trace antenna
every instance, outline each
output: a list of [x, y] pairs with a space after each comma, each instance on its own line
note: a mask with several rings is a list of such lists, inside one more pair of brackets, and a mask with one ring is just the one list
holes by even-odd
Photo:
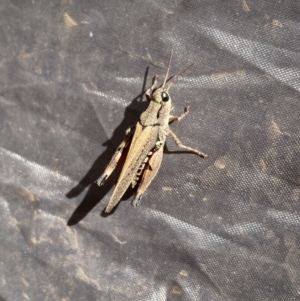
[[189, 65], [184, 69], [175, 75], [171, 77], [169, 81], [170, 83], [166, 90], [169, 91], [170, 88], [179, 77], [183, 74], [191, 67], [195, 64], [193, 63], [192, 63]]
[[171, 63], [173, 52], [173, 50], [171, 50], [170, 59], [169, 60], [167, 72], [163, 83], [162, 87], [163, 89], [167, 81], [169, 73]]

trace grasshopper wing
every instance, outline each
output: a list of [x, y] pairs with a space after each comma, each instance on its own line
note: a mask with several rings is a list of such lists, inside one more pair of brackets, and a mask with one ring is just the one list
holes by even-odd
[[126, 160], [124, 164], [119, 178], [114, 191], [108, 204], [106, 208], [105, 212], [108, 213], [116, 206], [128, 188], [135, 176], [140, 166], [143, 162], [148, 154], [156, 145], [158, 138], [158, 133], [159, 127], [154, 125], [155, 126], [150, 126], [144, 127], [138, 122], [136, 126], [135, 132], [132, 140]]

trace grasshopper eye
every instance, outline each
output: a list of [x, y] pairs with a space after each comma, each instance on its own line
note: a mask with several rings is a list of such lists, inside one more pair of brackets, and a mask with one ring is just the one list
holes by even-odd
[[162, 101], [167, 102], [169, 100], [169, 96], [166, 92], [162, 92], [161, 95]]

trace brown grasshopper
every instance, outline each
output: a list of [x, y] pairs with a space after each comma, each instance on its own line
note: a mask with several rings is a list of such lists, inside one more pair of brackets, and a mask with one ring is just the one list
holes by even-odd
[[162, 161], [163, 153], [163, 149], [167, 135], [171, 136], [179, 147], [194, 153], [204, 158], [205, 154], [193, 148], [183, 145], [169, 127], [169, 123], [180, 120], [189, 113], [189, 107], [186, 107], [184, 113], [179, 116], [174, 116], [170, 115], [172, 108], [172, 102], [169, 94], [169, 90], [173, 83], [172, 81], [176, 79], [186, 71], [191, 65], [179, 73], [167, 80], [170, 68], [172, 53], [164, 81], [160, 87], [156, 88], [157, 80], [158, 76], [155, 76], [151, 87], [145, 91], [145, 95], [149, 102], [148, 108], [141, 114], [140, 119], [134, 127], [127, 129], [125, 139], [122, 141], [103, 174], [96, 182], [100, 187], [114, 170], [118, 166], [124, 162], [123, 167], [114, 191], [104, 212], [108, 213], [116, 206], [130, 185], [131, 183], [132, 188], [136, 188], [135, 197], [131, 204], [136, 207], [139, 203], [143, 194], [157, 173]]

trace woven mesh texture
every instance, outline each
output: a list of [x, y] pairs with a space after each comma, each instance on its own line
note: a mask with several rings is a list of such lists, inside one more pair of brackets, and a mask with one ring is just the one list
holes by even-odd
[[[96, 300], [123, 300], [261, 301], [290, 301], [300, 299], [300, 101], [300, 6], [298, 0], [226, 0], [146, 1], [102, 0], [79, 1], [3, 0], [0, 4], [0, 278], [0, 300], [61, 300], [65, 301]], [[148, 103], [140, 95], [156, 73], [164, 78], [171, 50], [173, 54], [171, 74], [177, 73], [193, 61], [194, 66], [180, 78], [170, 90], [174, 108], [171, 114], [178, 115], [190, 104], [190, 114], [170, 126], [183, 143], [207, 153], [206, 159], [181, 151], [169, 136], [162, 166], [137, 208], [131, 207], [132, 192], [128, 191], [114, 212], [107, 217], [103, 213], [118, 177], [117, 170], [101, 188], [93, 183], [102, 172], [124, 136], [124, 131], [136, 122]]]

